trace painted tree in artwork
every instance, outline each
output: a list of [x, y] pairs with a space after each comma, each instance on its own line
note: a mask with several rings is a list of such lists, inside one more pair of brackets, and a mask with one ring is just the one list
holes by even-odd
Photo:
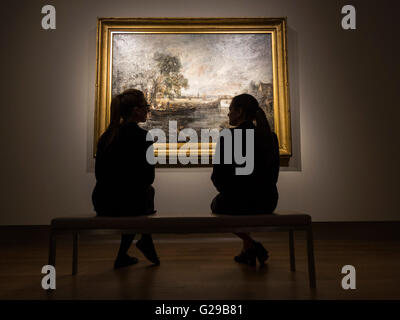
[[155, 89], [155, 94], [157, 94], [158, 90], [162, 90], [164, 95], [171, 99], [181, 96], [181, 88], [188, 88], [188, 81], [181, 72], [182, 66], [181, 62], [179, 57], [161, 53], [157, 52], [154, 56], [154, 61], [155, 61], [160, 75], [159, 80], [160, 81], [155, 84], [159, 86]]
[[113, 94], [117, 94], [129, 88], [135, 88], [141, 90], [145, 95], [151, 105], [157, 105], [156, 99], [158, 95], [172, 99], [180, 97], [182, 88], [188, 88], [188, 80], [182, 75], [182, 64], [178, 56], [156, 52], [147, 63], [133, 62], [129, 56], [124, 57], [119, 63], [119, 69], [115, 71], [113, 82]]

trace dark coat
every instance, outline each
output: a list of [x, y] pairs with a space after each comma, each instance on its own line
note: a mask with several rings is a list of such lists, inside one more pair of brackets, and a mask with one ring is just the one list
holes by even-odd
[[154, 165], [149, 164], [146, 159], [146, 152], [153, 142], [146, 140], [147, 131], [141, 128], [135, 123], [125, 123], [119, 128], [115, 137], [109, 145], [106, 145], [108, 138], [112, 133], [109, 129], [100, 137], [97, 149], [95, 168], [95, 174], [97, 182], [92, 194], [92, 199], [95, 210], [101, 216], [130, 216], [146, 214], [153, 212], [154, 208], [154, 190], [151, 186], [154, 181], [155, 175], [155, 170]]
[[[211, 178], [214, 185], [220, 193], [214, 199], [210, 207], [214, 213], [235, 214], [248, 214], [271, 213], [275, 210], [278, 199], [278, 193], [276, 185], [279, 173], [279, 147], [276, 134], [272, 133], [270, 140], [266, 141], [256, 133], [254, 144], [254, 168], [252, 173], [248, 175], [235, 175], [235, 169], [240, 166], [244, 167], [246, 164], [238, 165], [235, 161], [234, 154], [232, 154], [232, 164], [224, 164], [224, 139], [220, 137], [217, 147], [217, 151], [220, 150], [221, 159], [220, 164], [214, 164]], [[245, 122], [232, 130], [232, 136], [233, 146], [235, 142], [233, 131], [234, 130], [242, 130], [242, 152], [245, 153], [245, 129], [256, 129], [252, 122]]]

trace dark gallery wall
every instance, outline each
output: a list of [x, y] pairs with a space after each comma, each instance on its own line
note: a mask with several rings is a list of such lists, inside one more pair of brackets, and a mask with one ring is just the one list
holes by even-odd
[[[342, 1], [244, 0], [218, 1], [212, 0], [192, 1], [130, 0], [52, 1], [21, 0], [9, 1], [2, 5], [1, 96], [0, 225], [29, 224], [48, 224], [52, 217], [92, 213], [91, 192], [94, 185], [94, 161], [92, 157], [94, 111], [96, 41], [96, 18], [102, 17], [288, 17], [288, 46], [292, 133], [294, 155], [288, 167], [282, 168], [279, 183], [280, 200], [278, 208], [310, 213], [315, 221], [358, 221], [399, 220], [398, 193], [399, 144], [398, 103], [397, 95], [399, 84], [399, 54], [398, 35], [400, 30], [395, 9], [396, 1]], [[210, 181], [211, 168], [157, 169], [155, 185], [156, 191], [156, 206], [161, 215], [164, 211], [192, 215], [209, 210], [209, 203], [216, 192]], [[357, 30], [341, 30], [341, 6], [352, 3], [357, 9]], [[41, 8], [46, 4], [55, 5], [57, 12], [57, 29], [52, 31], [41, 30]]]

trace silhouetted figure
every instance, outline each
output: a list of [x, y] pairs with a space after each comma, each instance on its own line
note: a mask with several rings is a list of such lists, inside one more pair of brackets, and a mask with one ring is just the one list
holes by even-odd
[[[154, 190], [152, 186], [155, 176], [154, 165], [149, 164], [146, 159], [146, 152], [153, 142], [146, 140], [147, 131], [139, 127], [137, 123], [146, 121], [149, 106], [142, 92], [134, 89], [129, 89], [113, 98], [111, 104], [111, 120], [109, 126], [98, 141], [95, 168], [95, 174], [97, 182], [92, 194], [92, 201], [98, 216], [134, 216], [154, 214]], [[113, 267], [118, 268], [138, 263], [138, 259], [126, 254], [136, 234], [123, 234], [118, 254]], [[135, 244], [152, 263], [160, 264], [150, 234], [143, 234], [141, 239]]]
[[[276, 185], [279, 173], [279, 148], [277, 136], [271, 130], [265, 114], [254, 97], [248, 94], [242, 94], [233, 98], [229, 108], [229, 124], [236, 127], [232, 129], [232, 146], [235, 145], [233, 130], [242, 130], [242, 151], [244, 155], [245, 149], [246, 129], [254, 129], [254, 168], [252, 173], [248, 175], [235, 175], [235, 168], [246, 166], [235, 164], [234, 148], [232, 147], [232, 164], [224, 164], [224, 139], [221, 135], [216, 149], [220, 151], [220, 164], [214, 164], [211, 178], [214, 185], [220, 193], [214, 198], [211, 204], [212, 213], [234, 215], [271, 214], [275, 210], [278, 200], [278, 193]], [[257, 258], [262, 265], [268, 258], [268, 251], [258, 242], [254, 241], [248, 233], [236, 233], [243, 241], [243, 250], [234, 260], [238, 262], [255, 265]], [[252, 124], [255, 119], [256, 125]]]

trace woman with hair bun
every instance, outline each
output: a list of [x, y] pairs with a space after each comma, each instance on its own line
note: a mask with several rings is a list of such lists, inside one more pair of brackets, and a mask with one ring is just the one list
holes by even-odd
[[[232, 129], [232, 146], [235, 146], [233, 130], [242, 130], [242, 150], [245, 150], [245, 129], [254, 129], [254, 167], [252, 173], [248, 175], [236, 175], [236, 168], [242, 166], [235, 163], [232, 148], [232, 164], [224, 164], [224, 140], [222, 135], [218, 141], [217, 150], [221, 153], [220, 164], [214, 164], [211, 180], [219, 193], [213, 200], [211, 204], [212, 212], [218, 214], [236, 215], [271, 214], [275, 210], [278, 200], [278, 193], [276, 185], [279, 173], [279, 148], [276, 134], [272, 132], [265, 114], [254, 97], [248, 94], [241, 94], [233, 98], [229, 108], [229, 124], [236, 127]], [[233, 259], [237, 262], [252, 265], [256, 265], [256, 259], [263, 265], [270, 255], [262, 244], [253, 240], [249, 233], [236, 233], [243, 241], [243, 251]]]
[[[146, 140], [147, 131], [139, 127], [138, 122], [146, 122], [149, 106], [143, 94], [140, 90], [129, 89], [113, 98], [111, 104], [111, 120], [109, 126], [98, 141], [95, 167], [96, 185], [92, 194], [92, 200], [97, 216], [134, 216], [154, 214], [154, 190], [152, 186], [155, 176], [154, 165], [149, 164], [146, 158], [146, 152], [153, 142]], [[123, 234], [118, 254], [114, 264], [115, 269], [138, 263], [138, 258], [128, 256], [127, 252], [134, 239], [135, 234]], [[155, 264], [160, 264], [150, 234], [142, 234], [141, 239], [137, 241], [136, 246], [141, 250], [145, 257]]]

